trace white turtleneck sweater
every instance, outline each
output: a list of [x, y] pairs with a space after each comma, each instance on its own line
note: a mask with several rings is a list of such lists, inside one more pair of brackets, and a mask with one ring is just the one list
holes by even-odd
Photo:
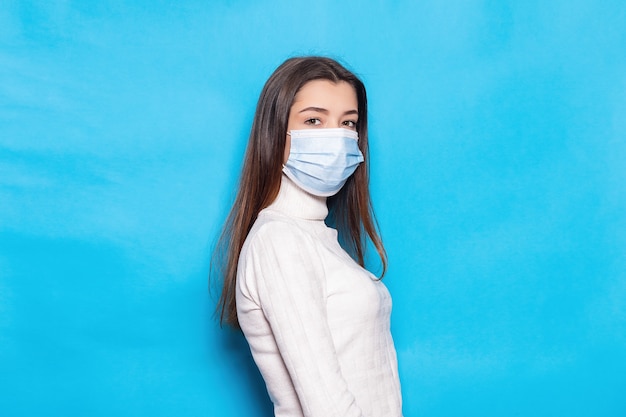
[[338, 244], [336, 230], [326, 226], [324, 220], [328, 214], [326, 198], [316, 197], [302, 190], [284, 175], [276, 201], [259, 213], [242, 249], [238, 266], [236, 297], [239, 322], [249, 344], [254, 359], [266, 383], [276, 416], [339, 417], [397, 417], [402, 415], [396, 354], [390, 331], [391, 298], [383, 283], [356, 263]]

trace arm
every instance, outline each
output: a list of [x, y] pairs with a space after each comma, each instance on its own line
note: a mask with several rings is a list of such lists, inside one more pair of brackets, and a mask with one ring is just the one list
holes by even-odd
[[297, 393], [304, 415], [310, 417], [358, 417], [363, 416], [342, 375], [328, 325], [326, 310], [326, 293], [325, 276], [315, 240], [294, 225], [280, 222], [271, 222], [258, 230], [247, 249], [240, 273], [247, 293], [259, 304], [270, 326], [276, 343]]

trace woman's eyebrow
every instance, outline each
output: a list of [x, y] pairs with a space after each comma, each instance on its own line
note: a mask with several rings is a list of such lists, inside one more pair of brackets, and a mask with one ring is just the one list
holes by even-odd
[[[302, 113], [308, 111], [313, 111], [325, 114], [328, 114], [329, 112], [328, 110], [320, 107], [310, 106], [299, 111], [299, 113]], [[350, 115], [354, 114], [358, 115], [358, 111], [353, 109], [354, 110], [349, 110], [345, 112], [344, 111], [344, 115]]]
[[326, 114], [328, 114], [328, 110], [323, 108], [311, 106], [303, 109], [298, 113], [302, 113], [308, 111], [314, 111]]

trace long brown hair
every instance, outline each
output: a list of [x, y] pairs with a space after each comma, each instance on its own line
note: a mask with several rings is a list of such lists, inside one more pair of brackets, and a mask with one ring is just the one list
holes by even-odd
[[365, 87], [361, 80], [334, 60], [324, 57], [300, 57], [287, 59], [269, 78], [260, 94], [245, 156], [237, 194], [213, 254], [211, 265], [211, 275], [223, 279], [223, 286], [217, 308], [221, 322], [238, 328], [235, 294], [237, 269], [241, 249], [248, 234], [260, 211], [273, 202], [277, 195], [280, 187], [289, 113], [297, 93], [309, 81], [323, 79], [336, 83], [341, 81], [349, 83], [356, 91], [359, 116], [357, 126], [359, 138], [358, 144], [365, 159], [339, 192], [327, 200], [329, 211], [327, 222], [337, 228], [341, 245], [363, 267], [368, 237], [374, 245], [382, 262], [381, 279], [387, 269], [387, 259], [371, 204], [369, 185], [367, 119], [367, 100]]

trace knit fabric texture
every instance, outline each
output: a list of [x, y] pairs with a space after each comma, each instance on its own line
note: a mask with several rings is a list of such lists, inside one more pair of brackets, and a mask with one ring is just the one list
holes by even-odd
[[397, 417], [402, 415], [401, 399], [396, 354], [390, 331], [391, 297], [383, 283], [356, 263], [339, 245], [336, 231], [324, 223], [328, 211], [325, 198], [314, 196], [302, 190], [283, 174], [280, 191], [275, 201], [260, 213], [250, 232], [242, 249], [238, 266], [236, 298], [239, 323], [248, 342], [254, 359], [264, 379], [277, 416], [338, 417]]

